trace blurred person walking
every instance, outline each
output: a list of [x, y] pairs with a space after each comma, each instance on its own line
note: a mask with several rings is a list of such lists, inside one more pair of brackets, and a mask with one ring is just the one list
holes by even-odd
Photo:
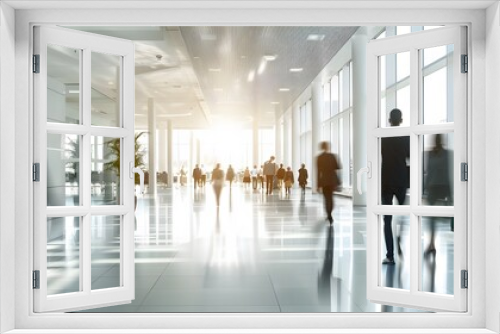
[[202, 172], [201, 171], [198, 164], [196, 164], [194, 169], [193, 170], [192, 175], [194, 182], [194, 189], [198, 189], [197, 188], [200, 184]]
[[266, 194], [272, 194], [273, 188], [274, 177], [276, 173], [276, 164], [274, 163], [275, 157], [271, 156], [269, 161], [266, 162], [263, 167], [263, 174], [265, 175], [266, 181]]
[[284, 181], [285, 189], [285, 193], [287, 196], [291, 194], [291, 189], [293, 185], [294, 181], [294, 177], [293, 172], [291, 169], [291, 167], [287, 167], [287, 171], [285, 172]]
[[251, 177], [253, 189], [256, 190], [257, 188], [258, 175], [259, 175], [257, 167], [257, 165], [254, 165], [254, 166], [250, 173], [251, 173]]
[[299, 172], [298, 180], [299, 184], [299, 185], [302, 189], [302, 194], [305, 194], [305, 190], [307, 183], [308, 176], [308, 172], [306, 168], [304, 162], [303, 164], [302, 162], [301, 167], [298, 172]]
[[216, 203], [217, 207], [219, 207], [220, 201], [220, 197], [222, 189], [224, 182], [224, 173], [222, 169], [220, 167], [220, 163], [217, 163], [215, 168], [214, 168], [212, 172], [211, 181], [214, 191], [216, 199]]
[[[406, 193], [409, 186], [409, 169], [407, 161], [410, 157], [410, 136], [402, 136], [400, 137], [390, 137], [382, 138], [381, 145], [382, 166], [381, 167], [382, 177], [381, 182], [382, 194], [381, 192], [382, 205], [392, 205], [394, 196], [397, 198], [399, 205], [403, 205], [405, 201]], [[387, 252], [386, 257], [381, 263], [391, 265], [395, 264], [394, 257], [394, 245], [392, 225], [392, 215], [384, 215], [384, 234]], [[392, 127], [398, 126], [403, 122], [401, 110], [395, 108], [390, 111], [389, 122]], [[397, 237], [398, 245], [398, 253], [402, 255], [400, 244], [400, 236]]]
[[[438, 203], [446, 206], [453, 205], [453, 200], [451, 196], [449, 160], [449, 152], [443, 146], [441, 133], [434, 136], [434, 148], [429, 152], [428, 157], [424, 187], [427, 194], [427, 201], [429, 205], [435, 205]], [[430, 217], [430, 226], [431, 232], [429, 244], [424, 253], [424, 257], [428, 257], [432, 254], [436, 253], [435, 241], [436, 217]]]
[[334, 207], [333, 193], [339, 185], [339, 180], [337, 174], [337, 170], [341, 168], [335, 155], [329, 152], [330, 147], [329, 142], [325, 141], [320, 143], [320, 148], [323, 152], [317, 157], [317, 188], [318, 192], [322, 191], [324, 199], [325, 209], [327, 215], [327, 219], [332, 226], [333, 222], [333, 215], [332, 215]]
[[231, 190], [232, 183], [234, 179], [235, 175], [234, 169], [232, 168], [231, 163], [228, 167], [226, 175], [226, 180], [229, 181], [229, 186]]
[[283, 182], [285, 177], [286, 171], [282, 164], [280, 164], [280, 166], [277, 171], [276, 174], [277, 182], [277, 186], [280, 192], [281, 192], [283, 186]]
[[247, 188], [251, 181], [251, 177], [249, 168], [247, 167], [246, 167], [243, 174], [243, 182], [245, 186], [245, 188]]

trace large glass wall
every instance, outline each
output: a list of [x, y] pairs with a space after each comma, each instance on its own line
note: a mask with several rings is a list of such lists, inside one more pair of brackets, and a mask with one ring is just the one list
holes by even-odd
[[352, 107], [353, 103], [352, 94], [352, 62], [348, 62], [337, 71], [323, 86], [323, 95], [322, 132], [321, 136], [322, 140], [330, 141], [332, 152], [337, 155], [342, 165], [342, 169], [339, 175], [342, 182], [342, 191], [346, 193], [351, 193], [352, 189], [353, 158], [352, 149]]

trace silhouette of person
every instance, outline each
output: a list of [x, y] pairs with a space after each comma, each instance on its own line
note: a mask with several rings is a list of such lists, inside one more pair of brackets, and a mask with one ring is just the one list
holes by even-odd
[[229, 183], [230, 188], [231, 188], [233, 180], [234, 180], [235, 174], [235, 173], [231, 165], [229, 165], [227, 170], [226, 179]]
[[318, 192], [322, 191], [324, 198], [325, 210], [327, 215], [327, 219], [330, 223], [330, 225], [333, 224], [333, 218], [332, 214], [334, 206], [333, 193], [335, 189], [339, 186], [339, 182], [337, 174], [337, 171], [340, 167], [337, 159], [334, 154], [329, 152], [329, 143], [325, 141], [320, 143], [320, 148], [323, 152], [317, 157], [317, 188]]
[[276, 165], [274, 162], [275, 157], [271, 156], [269, 161], [268, 161], [264, 164], [263, 171], [264, 176], [265, 174], [266, 180], [266, 188], [267, 186], [266, 194], [272, 194], [274, 177], [276, 173]]
[[220, 163], [217, 163], [215, 168], [213, 169], [212, 174], [212, 178], [211, 180], [215, 195], [216, 199], [216, 203], [217, 207], [219, 206], [220, 202], [220, 197], [224, 181], [224, 173], [222, 169], [220, 167]]
[[251, 181], [251, 176], [250, 171], [248, 167], [246, 167], [243, 173], [243, 182], [245, 186], [245, 188], [247, 188]]
[[[407, 190], [409, 187], [409, 168], [407, 165], [407, 160], [410, 156], [410, 140], [409, 136], [404, 136], [400, 137], [392, 137], [382, 138], [381, 145], [382, 166], [381, 193], [382, 205], [392, 205], [394, 195], [397, 198], [399, 205], [404, 204]], [[382, 264], [395, 264], [394, 259], [394, 244], [392, 226], [392, 215], [384, 215], [384, 234], [387, 252]], [[399, 109], [395, 108], [390, 113], [389, 122], [391, 126], [399, 126], [402, 122], [402, 114]], [[400, 255], [402, 254], [399, 239], [398, 235], [398, 251]]]
[[[434, 136], [434, 148], [429, 152], [428, 157], [425, 182], [425, 189], [427, 193], [427, 202], [431, 205], [435, 205], [438, 201], [442, 203], [442, 205], [452, 205], [451, 191], [450, 186], [449, 153], [443, 146], [441, 133]], [[424, 254], [427, 258], [431, 254], [435, 254], [436, 250], [435, 245], [435, 217], [430, 217], [430, 225], [431, 231], [430, 242]]]
[[280, 192], [281, 192], [283, 182], [285, 177], [286, 171], [282, 164], [280, 164], [280, 166], [276, 173], [277, 182], [277, 186]]
[[285, 191], [286, 195], [290, 195], [292, 186], [294, 181], [294, 177], [293, 172], [291, 169], [291, 167], [287, 167], [287, 171], [285, 172], [284, 181], [285, 187]]
[[201, 169], [200, 169], [198, 164], [196, 164], [194, 169], [193, 170], [192, 175], [194, 182], [194, 189], [196, 189], [200, 182], [201, 178], [201, 173], [202, 175]]
[[298, 180], [299, 184], [299, 185], [302, 189], [302, 193], [305, 194], [305, 189], [307, 182], [308, 176], [308, 172], [306, 168], [304, 162], [303, 164], [302, 162], [301, 167], [298, 172], [299, 172]]
[[252, 170], [251, 171], [251, 177], [253, 189], [256, 190], [257, 188], [257, 182], [259, 174], [259, 172], [257, 168], [257, 165], [254, 165]]

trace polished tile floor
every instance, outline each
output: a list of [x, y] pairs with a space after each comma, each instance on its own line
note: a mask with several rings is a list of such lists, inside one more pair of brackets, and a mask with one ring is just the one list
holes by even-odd
[[[188, 186], [159, 189], [157, 196], [145, 195], [139, 198], [136, 214], [136, 297], [132, 304], [87, 310], [86, 312], [421, 312], [417, 310], [380, 305], [369, 302], [366, 297], [366, 213], [364, 207], [353, 207], [350, 198], [335, 197], [334, 225], [330, 227], [324, 219], [322, 196], [308, 191], [303, 195], [295, 188], [289, 197], [277, 192], [270, 195], [237, 184], [223, 189], [220, 208], [216, 208], [213, 189], [208, 183], [206, 188], [194, 189]], [[116, 253], [116, 244], [109, 240], [93, 250], [92, 289], [103, 288], [117, 284], [118, 266], [116, 256], [106, 255]], [[383, 267], [382, 280], [391, 286], [405, 288], [408, 269], [402, 259], [397, 258], [395, 266]], [[434, 266], [431, 281], [432, 289], [447, 289], [450, 274], [447, 266]], [[438, 222], [437, 255], [434, 262], [443, 261], [453, 255], [449, 249], [439, 253], [440, 246], [450, 232], [446, 222]], [[403, 252], [407, 249], [404, 218], [400, 231]], [[112, 228], [113, 224], [106, 226], [97, 224], [92, 229]], [[435, 278], [441, 278], [442, 284], [434, 284]]]

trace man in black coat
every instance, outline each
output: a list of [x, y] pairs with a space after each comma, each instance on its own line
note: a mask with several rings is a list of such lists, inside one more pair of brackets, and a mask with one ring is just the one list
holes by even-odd
[[327, 218], [331, 226], [333, 222], [333, 218], [332, 214], [334, 206], [333, 195], [334, 190], [338, 187], [339, 183], [337, 174], [337, 170], [340, 169], [338, 162], [334, 154], [329, 152], [329, 143], [325, 141], [320, 143], [320, 147], [323, 152], [317, 158], [317, 188], [318, 192], [322, 191], [324, 197], [325, 209], [327, 216]]
[[[394, 196], [397, 198], [399, 205], [404, 204], [407, 190], [409, 187], [409, 168], [407, 164], [407, 160], [410, 156], [410, 136], [402, 136], [400, 137], [392, 137], [382, 138], [381, 145], [382, 167], [381, 189], [382, 187], [381, 199], [383, 205], [392, 205]], [[387, 252], [382, 264], [394, 264], [394, 247], [392, 225], [392, 215], [384, 215], [384, 234]], [[390, 111], [389, 122], [391, 126], [399, 126], [402, 122], [402, 114], [400, 110], [396, 108]], [[401, 253], [399, 246], [399, 236], [398, 239], [398, 251]]]

